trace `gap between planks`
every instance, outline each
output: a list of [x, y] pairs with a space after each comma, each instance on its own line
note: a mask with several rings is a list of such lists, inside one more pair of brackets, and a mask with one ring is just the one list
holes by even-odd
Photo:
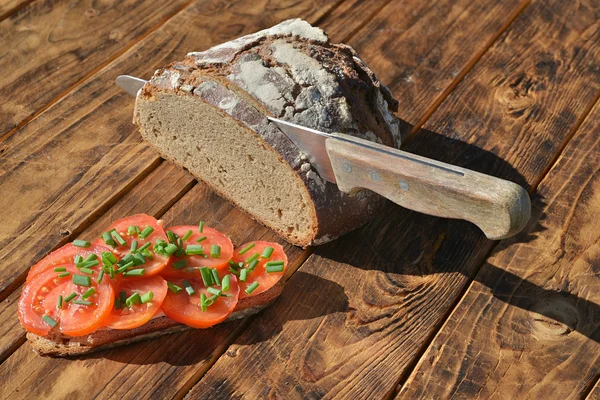
[[[74, 83], [51, 99], [44, 105], [24, 119], [14, 127], [0, 137], [0, 144], [48, 109], [86, 82], [90, 78], [96, 74], [148, 36], [162, 26], [173, 17], [183, 11], [195, 2], [195, 0], [189, 0], [189, 1], [161, 20], [147, 31], [121, 48], [111, 55]], [[24, 7], [35, 0], [31, 0], [30, 2], [19, 7], [19, 9]]]
[[35, 1], [36, 0], [24, 0], [22, 3], [18, 4], [14, 7], [11, 9], [7, 10], [4, 14], [0, 15], [0, 22], [8, 18], [17, 13], [24, 8]]

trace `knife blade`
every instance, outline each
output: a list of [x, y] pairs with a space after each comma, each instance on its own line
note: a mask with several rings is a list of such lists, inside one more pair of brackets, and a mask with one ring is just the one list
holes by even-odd
[[144, 86], [147, 81], [140, 78], [135, 77], [128, 75], [120, 75], [115, 79], [116, 84], [123, 89], [129, 94], [133, 96], [137, 96], [138, 91]]

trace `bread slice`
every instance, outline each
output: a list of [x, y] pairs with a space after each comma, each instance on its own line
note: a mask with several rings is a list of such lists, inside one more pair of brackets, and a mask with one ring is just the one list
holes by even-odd
[[222, 196], [293, 244], [304, 247], [329, 241], [367, 222], [381, 203], [381, 199], [374, 193], [363, 191], [351, 196], [340, 192], [336, 185], [322, 179], [302, 152], [265, 117], [273, 116], [326, 132], [341, 132], [396, 147], [400, 145], [399, 122], [392, 112], [397, 110], [398, 104], [385, 86], [381, 84], [351, 47], [341, 44], [332, 44], [323, 31], [299, 19], [285, 21], [269, 29], [228, 42], [202, 52], [189, 53], [185, 61], [173, 63], [157, 71], [137, 96], [134, 119], [143, 137], [165, 158], [185, 168]]
[[[42, 336], [32, 333], [27, 333], [27, 338], [34, 351], [43, 356], [61, 357], [76, 356], [112, 348], [132, 343], [194, 328], [181, 324], [164, 316], [160, 316], [137, 328], [128, 330], [100, 329], [88, 335], [77, 337], [65, 337], [54, 331], [48, 336]], [[284, 283], [283, 279], [270, 289], [255, 296], [247, 297], [239, 301], [234, 311], [225, 322], [248, 317], [257, 313], [274, 302], [283, 290]]]

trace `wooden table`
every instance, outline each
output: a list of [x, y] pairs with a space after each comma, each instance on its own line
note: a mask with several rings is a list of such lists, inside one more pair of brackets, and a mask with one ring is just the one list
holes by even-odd
[[[0, 397], [13, 399], [162, 398], [428, 398], [600, 398], [600, 103], [600, 5], [599, 1], [528, 0], [325, 0], [274, 0], [74, 1], [10, 0], [0, 3], [0, 245]], [[326, 29], [334, 40], [351, 44], [398, 98], [409, 151], [515, 181], [531, 191], [534, 212], [526, 231], [512, 239], [492, 243], [469, 223], [425, 216], [388, 204], [374, 221], [353, 233], [321, 247], [303, 250], [287, 245], [291, 263], [283, 296], [270, 308], [252, 318], [204, 330], [189, 331], [72, 360], [43, 358], [33, 353], [16, 318], [16, 305], [28, 267], [52, 250], [78, 237], [95, 237], [109, 221], [141, 211], [164, 219], [168, 225], [202, 220], [227, 232], [237, 244], [249, 238], [275, 239], [274, 235], [157, 155], [142, 141], [131, 121], [133, 100], [114, 85], [114, 78], [122, 72], [148, 78], [156, 68], [197, 50], [264, 28], [290, 17], [301, 17]]]

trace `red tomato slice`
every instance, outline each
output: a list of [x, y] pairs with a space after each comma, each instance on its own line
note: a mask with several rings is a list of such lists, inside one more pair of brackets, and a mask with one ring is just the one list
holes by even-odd
[[140, 296], [152, 291], [153, 297], [151, 301], [144, 304], [138, 304], [128, 308], [124, 303], [119, 310], [113, 307], [111, 315], [105, 321], [105, 326], [114, 329], [132, 329], [141, 326], [150, 320], [160, 309], [168, 290], [166, 281], [161, 277], [156, 275], [147, 277], [123, 280], [118, 290], [114, 290], [117, 297], [124, 291], [127, 298], [136, 292], [140, 294]]
[[[80, 336], [88, 334], [98, 328], [110, 313], [114, 299], [114, 292], [109, 279], [103, 279], [101, 284], [97, 284], [97, 273], [90, 275], [81, 274], [74, 264], [61, 265], [71, 275], [60, 279], [53, 270], [47, 270], [33, 277], [25, 286], [21, 295], [18, 312], [21, 323], [29, 331], [44, 336], [54, 329], [43, 319], [43, 315], [47, 315], [57, 322], [60, 332], [69, 336]], [[87, 287], [76, 285], [72, 282], [72, 275], [77, 275], [90, 277], [91, 286]], [[94, 293], [84, 300], [94, 303], [90, 305], [75, 304], [74, 300], [83, 300], [81, 296], [93, 287]], [[68, 302], [64, 301], [61, 308], [57, 307], [59, 294], [66, 298], [73, 292], [77, 294], [76, 298]]]
[[[172, 256], [167, 267], [161, 274], [162, 276], [196, 278], [201, 276], [197, 267], [204, 267], [215, 268], [221, 273], [225, 273], [228, 268], [228, 262], [231, 258], [233, 254], [233, 246], [229, 238], [215, 229], [204, 226], [202, 233], [198, 232], [198, 226], [190, 225], [188, 226], [178, 226], [167, 228], [166, 231], [172, 231], [182, 239], [190, 229], [193, 233], [188, 239], [183, 242], [185, 249], [189, 245], [201, 245], [207, 257], [200, 255], [186, 255], [182, 257]], [[211, 245], [216, 245], [220, 246], [220, 256], [217, 258], [210, 257]], [[186, 264], [185, 268], [179, 269], [174, 269], [174, 264], [181, 260], [185, 260]], [[199, 242], [196, 240], [203, 237], [207, 238]]]
[[225, 293], [232, 295], [229, 297], [220, 296], [203, 312], [200, 306], [200, 294], [203, 293], [208, 297], [214, 296], [208, 292], [201, 279], [193, 278], [186, 279], [196, 292], [190, 296], [187, 292], [183, 283], [185, 279], [179, 278], [168, 279], [183, 289], [177, 294], [169, 290], [162, 306], [163, 311], [169, 318], [192, 327], [199, 328], [207, 328], [215, 325], [225, 320], [234, 310], [238, 302], [239, 286], [236, 278], [232, 274], [230, 282], [230, 290]]
[[[102, 252], [110, 252], [112, 249], [97, 243], [92, 243], [90, 247], [87, 248], [77, 247], [71, 243], [69, 243], [49, 254], [32, 267], [29, 272], [27, 278], [27, 282], [35, 276], [60, 265], [73, 263], [74, 258], [77, 254], [85, 259], [89, 254], [93, 253], [97, 255], [100, 262], [101, 260]], [[97, 270], [99, 267], [97, 266], [92, 268]]]
[[[266, 259], [259, 256], [259, 262], [255, 268], [248, 274], [245, 282], [239, 282], [240, 288], [240, 293], [239, 298], [241, 299], [259, 294], [266, 291], [275, 285], [283, 276], [288, 262], [287, 257], [281, 245], [273, 242], [257, 241], [253, 241], [240, 246], [235, 252], [233, 256], [232, 261], [237, 263], [241, 262], [245, 262], [256, 254], [261, 255], [265, 248], [268, 246], [272, 247], [274, 250], [270, 257]], [[265, 264], [270, 261], [284, 261], [284, 271], [280, 272], [268, 273], [267, 274]], [[255, 282], [258, 282], [259, 286], [249, 295], [244, 291]], [[238, 254], [241, 250], [254, 243], [254, 247], [247, 251], [242, 255]], [[244, 267], [248, 267], [247, 263]]]
[[[115, 229], [126, 243], [123, 245], [116, 244], [113, 251], [119, 259], [130, 253], [131, 244], [134, 239], [138, 242], [138, 248], [143, 246], [147, 241], [153, 244], [148, 248], [153, 258], [147, 259], [145, 263], [134, 267], [136, 269], [141, 268], [145, 269], [144, 276], [149, 276], [158, 274], [166, 267], [169, 257], [155, 253], [152, 249], [158, 238], [167, 241], [167, 237], [162, 227], [155, 218], [144, 214], [138, 214], [115, 221], [108, 229], [108, 231]], [[141, 231], [150, 226], [154, 230], [151, 234], [143, 239], [136, 233], [130, 236], [127, 229], [131, 226], [137, 226]], [[102, 241], [101, 238], [96, 241]]]

